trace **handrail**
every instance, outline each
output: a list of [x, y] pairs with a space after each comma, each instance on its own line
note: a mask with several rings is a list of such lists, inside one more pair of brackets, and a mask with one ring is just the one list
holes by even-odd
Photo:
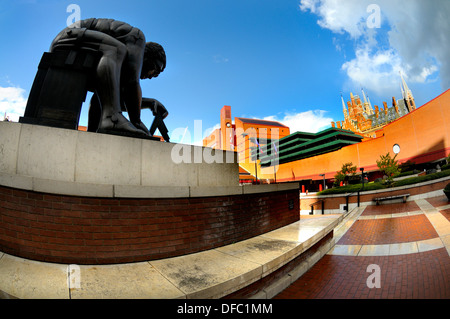
[[321, 199], [311, 204], [308, 205], [311, 206], [312, 206], [318, 203], [326, 201], [324, 200], [326, 199]]
[[311, 204], [310, 203], [311, 210], [310, 215], [313, 215], [314, 213], [314, 205], [318, 203], [322, 203], [322, 208], [321, 206], [322, 214], [323, 215], [324, 215], [325, 199], [321, 199], [317, 201]]
[[356, 193], [357, 193], [357, 207], [360, 207], [360, 194], [361, 190], [358, 190], [358, 191], [350, 193], [351, 194], [346, 194], [346, 206], [344, 208], [347, 212], [348, 214], [349, 210], [349, 197]]

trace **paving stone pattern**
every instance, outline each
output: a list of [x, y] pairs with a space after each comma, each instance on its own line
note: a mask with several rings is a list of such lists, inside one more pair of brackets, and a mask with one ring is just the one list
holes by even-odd
[[[275, 299], [450, 299], [450, 261], [448, 243], [449, 234], [436, 231], [427, 216], [429, 209], [421, 211], [419, 203], [412, 201], [405, 203], [387, 204], [366, 207], [359, 217], [374, 216], [374, 219], [359, 219], [354, 222], [336, 244], [341, 245], [379, 245], [409, 243], [432, 239], [439, 244], [436, 248], [431, 247], [426, 251], [412, 251], [406, 254], [373, 256], [327, 254], [306, 273], [290, 286], [275, 297]], [[439, 211], [450, 222], [450, 202], [443, 196], [426, 200], [426, 206], [435, 208], [434, 214]], [[374, 282], [375, 271], [368, 266], [375, 265], [379, 266], [379, 288], [375, 287], [370, 288]], [[443, 226], [439, 229], [448, 229], [448, 224]], [[416, 212], [412, 215], [404, 214]]]

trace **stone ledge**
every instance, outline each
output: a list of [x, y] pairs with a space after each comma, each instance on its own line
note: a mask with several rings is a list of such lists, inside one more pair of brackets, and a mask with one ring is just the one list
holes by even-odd
[[[66, 182], [75, 182], [83, 184], [94, 184], [142, 186], [190, 186], [194, 187], [239, 186], [239, 165], [237, 161], [237, 153], [228, 151], [216, 150], [198, 146], [177, 144], [119, 136], [95, 133], [10, 122], [0, 122], [0, 148], [2, 152], [0, 159], [0, 173], [21, 176], [27, 176], [47, 180]], [[182, 155], [177, 149], [183, 149]]]
[[[108, 298], [112, 299], [155, 298], [162, 299], [195, 298], [221, 298], [264, 278], [306, 251], [330, 233], [343, 219], [342, 215], [330, 216], [328, 215], [299, 221], [290, 225], [238, 243], [199, 253], [155, 261], [119, 265], [85, 266], [54, 264], [31, 261], [0, 253], [0, 296], [25, 299], [39, 298], [74, 299], [91, 299]], [[333, 246], [334, 240], [315, 253], [299, 268], [294, 269], [287, 278], [293, 280], [299, 277], [325, 254]], [[260, 292], [257, 296], [271, 298], [285, 286], [280, 284]]]
[[93, 197], [116, 198], [179, 198], [198, 197], [221, 196], [226, 196], [248, 194], [255, 194], [299, 189], [299, 183], [235, 186], [210, 186], [206, 187], [178, 186], [152, 186], [130, 185], [116, 185], [98, 184], [51, 180], [14, 174], [0, 173], [0, 186], [43, 193], [73, 196]]

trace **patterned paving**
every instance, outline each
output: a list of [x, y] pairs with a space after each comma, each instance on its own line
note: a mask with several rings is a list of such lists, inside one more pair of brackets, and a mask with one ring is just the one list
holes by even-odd
[[[382, 299], [399, 298], [403, 299], [412, 298], [431, 299], [450, 298], [450, 267], [448, 254], [445, 248], [416, 254], [409, 254], [394, 256], [379, 256], [363, 257], [326, 255], [307, 273], [276, 297], [280, 299], [332, 299], [336, 298], [343, 299]], [[381, 272], [380, 288], [369, 288], [367, 284], [371, 272], [367, 272], [368, 267], [373, 264], [379, 265]]]
[[420, 200], [396, 204], [383, 204], [379, 206], [369, 206], [361, 210], [360, 214], [354, 222], [350, 224], [342, 236], [338, 236], [335, 248], [326, 255], [306, 273], [290, 286], [274, 298], [279, 299], [387, 299], [450, 299], [450, 293], [450, 225], [449, 219], [450, 207], [446, 198], [438, 197], [426, 200]]
[[374, 245], [398, 243], [402, 243], [416, 241], [438, 237], [438, 235], [426, 216], [424, 214], [420, 215], [392, 218], [364, 220], [357, 220], [349, 230], [336, 244], [349, 245]]
[[420, 209], [418, 205], [413, 201], [409, 202], [403, 203], [395, 203], [387, 205], [386, 204], [382, 204], [378, 206], [374, 205], [375, 206], [367, 206], [363, 213], [361, 214], [362, 216], [392, 214], [401, 213], [419, 211]]
[[440, 207], [445, 206], [450, 204], [446, 196], [442, 196], [426, 199], [427, 203], [428, 202], [435, 207]]
[[441, 210], [440, 213], [445, 217], [446, 217], [447, 220], [450, 221], [450, 207], [449, 209]]

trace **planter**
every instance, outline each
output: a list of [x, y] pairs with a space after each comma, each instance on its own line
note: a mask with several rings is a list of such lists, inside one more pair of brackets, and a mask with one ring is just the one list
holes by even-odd
[[448, 184], [447, 184], [445, 188], [443, 190], [444, 194], [447, 196], [449, 203], [450, 201], [450, 183]]
[[450, 190], [444, 190], [444, 192], [450, 202]]

